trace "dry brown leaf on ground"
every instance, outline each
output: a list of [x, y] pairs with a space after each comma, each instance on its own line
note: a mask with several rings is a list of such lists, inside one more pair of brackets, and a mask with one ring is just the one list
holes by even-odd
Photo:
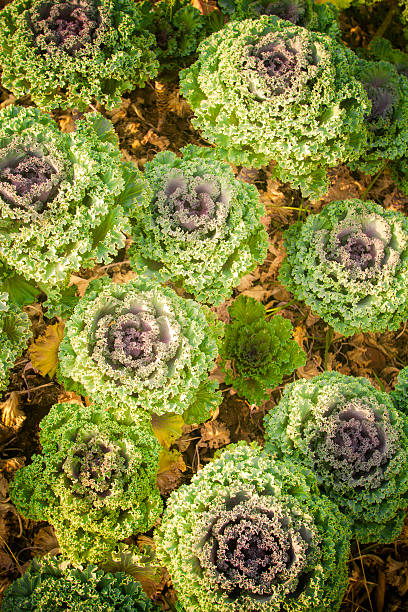
[[213, 420], [205, 423], [201, 427], [200, 434], [201, 432], [201, 438], [198, 444], [199, 447], [203, 447], [207, 446], [211, 449], [218, 449], [230, 443], [230, 432], [226, 425], [222, 422], [217, 420]]
[[159, 465], [157, 479], [157, 485], [161, 495], [165, 496], [179, 486], [182, 477], [182, 473], [187, 469], [182, 456], [180, 452], [176, 450], [170, 451], [166, 449], [162, 448], [159, 458]]
[[43, 557], [48, 554], [57, 555], [60, 551], [59, 544], [53, 527], [49, 525], [48, 526], [40, 528], [38, 532], [35, 533], [34, 538], [34, 551], [35, 556]]
[[88, 286], [92, 279], [90, 278], [85, 279], [78, 276], [72, 274], [70, 277], [69, 284], [68, 286], [76, 285], [77, 289], [77, 293], [79, 297], [83, 297], [88, 287]]
[[21, 427], [26, 418], [25, 413], [19, 407], [19, 397], [16, 392], [12, 392], [8, 398], [4, 402], [0, 403], [1, 418], [2, 422], [6, 427], [11, 428], [17, 429]]
[[58, 350], [63, 337], [65, 325], [64, 321], [58, 321], [60, 322], [48, 326], [44, 334], [36, 339], [30, 346], [28, 351], [33, 367], [40, 372], [42, 376], [46, 376], [48, 374], [51, 379], [56, 373], [58, 362]]

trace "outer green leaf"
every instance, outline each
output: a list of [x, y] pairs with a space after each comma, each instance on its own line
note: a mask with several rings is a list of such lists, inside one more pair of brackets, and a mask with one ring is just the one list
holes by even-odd
[[30, 612], [57, 612], [61, 611], [82, 612], [125, 612], [153, 612], [159, 609], [146, 597], [139, 584], [122, 572], [112, 573], [105, 573], [93, 565], [72, 566], [65, 560], [51, 558], [43, 561], [33, 560], [25, 574], [6, 589], [1, 610], [5, 612], [25, 611]]

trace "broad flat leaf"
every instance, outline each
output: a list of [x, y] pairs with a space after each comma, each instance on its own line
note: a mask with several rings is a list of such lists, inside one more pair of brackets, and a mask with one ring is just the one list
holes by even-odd
[[184, 421], [181, 415], [168, 413], [163, 415], [153, 415], [152, 418], [151, 424], [156, 437], [160, 443], [164, 448], [169, 449], [175, 440], [182, 435]]
[[41, 374], [43, 376], [49, 375], [52, 378], [56, 373], [58, 361], [58, 350], [63, 337], [65, 324], [62, 321], [52, 325], [49, 325], [43, 335], [38, 337], [34, 343], [32, 343], [28, 350], [32, 364]]

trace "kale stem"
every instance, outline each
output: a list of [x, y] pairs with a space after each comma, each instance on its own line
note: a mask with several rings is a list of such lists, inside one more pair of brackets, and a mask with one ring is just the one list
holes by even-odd
[[329, 326], [328, 325], [328, 329], [326, 333], [325, 343], [324, 362], [324, 370], [327, 370], [327, 365], [328, 355], [329, 349], [331, 345], [334, 333], [333, 327]]
[[397, 6], [394, 2], [390, 7], [382, 23], [375, 33], [372, 40], [378, 37], [382, 37], [390, 25], [394, 14], [397, 10]]
[[268, 309], [265, 310], [266, 314], [272, 313], [273, 312], [277, 312], [288, 307], [289, 306], [297, 302], [295, 301], [297, 300], [293, 299], [285, 304], [280, 306]]
[[388, 162], [388, 160], [387, 160], [376, 174], [371, 182], [366, 188], [363, 192], [361, 196], [361, 200], [365, 200], [365, 199], [367, 195], [370, 191], [387, 166]]

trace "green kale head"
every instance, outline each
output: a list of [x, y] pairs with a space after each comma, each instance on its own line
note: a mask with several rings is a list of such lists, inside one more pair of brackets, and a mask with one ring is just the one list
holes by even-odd
[[332, 499], [352, 522], [353, 534], [362, 542], [378, 541], [391, 542], [400, 535], [408, 501], [408, 418], [393, 407], [392, 400], [388, 394], [376, 390], [367, 379], [348, 376], [335, 372], [329, 372], [308, 380], [299, 380], [287, 386], [280, 402], [265, 418], [266, 442], [265, 449], [275, 457], [293, 461], [312, 470], [317, 477], [320, 491]]
[[365, 117], [371, 106], [363, 86], [354, 76], [355, 55], [341, 43], [327, 36], [304, 29], [273, 16], [264, 16], [257, 20], [233, 21], [201, 43], [198, 61], [180, 73], [181, 90], [195, 113], [194, 126], [202, 131], [203, 136], [218, 147], [219, 155], [230, 162], [250, 167], [259, 167], [275, 160], [274, 173], [281, 180], [301, 189], [304, 196], [316, 197], [326, 192], [328, 186], [327, 167], [361, 157], [366, 141]]
[[348, 521], [327, 497], [316, 494], [314, 477], [306, 470], [302, 471], [289, 463], [271, 460], [257, 447], [242, 443], [228, 449], [194, 476], [190, 484], [182, 486], [171, 494], [160, 526], [156, 531], [157, 554], [169, 571], [181, 604], [185, 609], [201, 612], [276, 612], [283, 610], [289, 612], [338, 610], [347, 584], [346, 566], [350, 534]]
[[222, 360], [221, 365], [226, 374], [225, 383], [230, 384], [244, 397], [251, 403], [259, 404], [268, 399], [267, 389], [275, 387], [283, 381], [283, 377], [290, 374], [297, 368], [306, 364], [306, 354], [292, 338], [293, 329], [290, 321], [278, 315], [267, 321], [264, 306], [253, 298], [240, 295], [229, 308], [231, 322], [225, 326], [225, 338], [220, 351]]
[[8, 294], [0, 292], [0, 392], [7, 388], [9, 371], [13, 366], [16, 360], [23, 352], [31, 335], [30, 326], [30, 322], [28, 316], [10, 302]]
[[41, 423], [40, 440], [42, 447], [42, 455], [34, 455], [32, 463], [16, 472], [15, 479], [10, 485], [10, 495], [19, 512], [24, 516], [36, 520], [46, 520], [54, 526], [62, 552], [73, 561], [101, 562], [107, 557], [119, 541], [141, 531], [149, 530], [158, 518], [162, 508], [159, 492], [155, 489], [158, 466], [159, 446], [147, 419], [131, 422], [116, 420], [109, 411], [109, 404], [82, 406], [76, 404], [66, 403], [55, 405]]
[[74, 107], [82, 111], [95, 100], [111, 108], [120, 104], [122, 93], [140, 86], [156, 75], [158, 65], [153, 51], [154, 37], [146, 32], [141, 13], [136, 4], [130, 0], [61, 0], [56, 2], [48, 0], [15, 0], [0, 12], [0, 62], [2, 66], [2, 83], [18, 97], [30, 94], [34, 103], [45, 109]]
[[154, 612], [160, 610], [145, 595], [139, 583], [134, 582], [132, 578], [123, 573], [105, 573], [93, 565], [73, 566], [64, 560], [51, 558], [41, 561], [33, 560], [24, 575], [14, 582], [5, 592], [1, 608], [2, 612], [14, 612], [18, 611], [35, 612], [57, 612], [61, 611], [90, 612], [104, 611], [117, 612]]
[[357, 169], [368, 174], [373, 174], [379, 170], [386, 160], [395, 160], [404, 156], [408, 145], [408, 81], [406, 76], [399, 74], [397, 67], [386, 61], [368, 61], [361, 59], [357, 64], [355, 70], [355, 77], [362, 83], [371, 103], [371, 108], [366, 114], [366, 124], [368, 131], [366, 147], [360, 159], [352, 160], [349, 164], [352, 169]]
[[37, 109], [9, 106], [0, 113], [0, 262], [15, 271], [18, 285], [18, 274], [35, 283], [47, 293], [67, 284], [71, 272], [83, 267], [92, 267], [98, 262], [108, 262], [125, 243], [124, 231], [128, 228], [125, 210], [139, 179], [138, 171], [130, 164], [124, 164], [121, 160], [117, 137], [110, 122], [98, 114], [91, 114], [78, 122], [76, 132], [68, 134], [62, 133], [49, 115]]
[[68, 387], [101, 402], [108, 400], [115, 404], [114, 414], [138, 418], [139, 412], [161, 414], [169, 412], [183, 414], [186, 421], [198, 423], [208, 418], [210, 410], [221, 402], [220, 393], [215, 390], [217, 385], [208, 379], [218, 353], [219, 335], [223, 333], [222, 325], [208, 308], [194, 301], [181, 298], [173, 290], [141, 277], [126, 284], [115, 284], [107, 278], [91, 282], [85, 295], [79, 302], [65, 328], [65, 333], [59, 351], [59, 369], [61, 380]]
[[218, 0], [218, 4], [221, 10], [228, 14], [231, 19], [239, 19], [258, 18], [263, 15], [273, 15], [297, 25], [314, 31], [318, 31], [333, 36], [340, 36], [340, 29], [337, 20], [338, 12], [333, 4], [317, 4], [312, 0]]
[[165, 80], [174, 80], [178, 75], [180, 69], [186, 67], [195, 59], [197, 48], [200, 42], [214, 31], [222, 26], [222, 21], [218, 12], [205, 15], [192, 5], [191, 0], [159, 0], [153, 4], [150, 0], [146, 0], [139, 5], [144, 16], [144, 22], [149, 31], [154, 34], [156, 41], [155, 51], [159, 62], [159, 78]]
[[246, 184], [234, 178], [231, 168], [228, 164], [218, 161], [212, 149], [190, 145], [182, 149], [183, 159], [168, 151], [157, 154], [153, 161], [146, 164], [144, 176], [148, 183], [143, 204], [135, 207], [131, 220], [133, 243], [129, 252], [131, 261], [136, 270], [143, 269], [160, 280], [170, 279], [179, 283], [198, 300], [218, 305], [229, 297], [242, 276], [253, 270], [266, 257], [268, 242], [267, 234], [259, 219], [265, 213], [255, 186]]
[[395, 330], [408, 315], [408, 220], [403, 214], [385, 209], [373, 202], [356, 200], [345, 200], [328, 204], [319, 214], [310, 215], [304, 223], [297, 222], [284, 233], [284, 240], [287, 256], [282, 265], [279, 280], [300, 300], [304, 300], [308, 306], [337, 331], [348, 336], [358, 332]]

